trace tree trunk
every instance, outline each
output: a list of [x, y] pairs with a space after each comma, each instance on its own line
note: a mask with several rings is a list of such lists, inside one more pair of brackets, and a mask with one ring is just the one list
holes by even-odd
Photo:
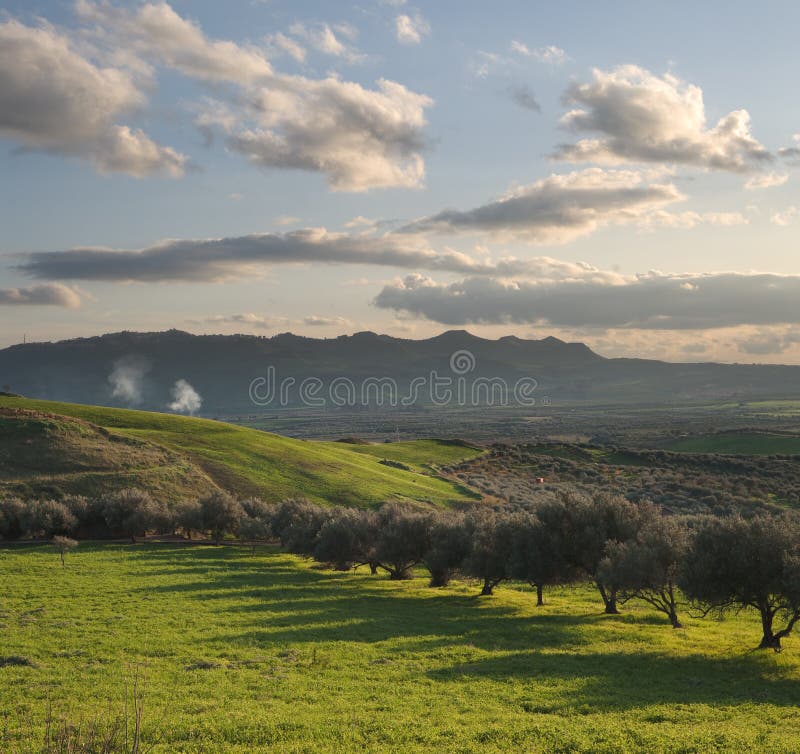
[[62, 568], [66, 567], [65, 566], [65, 554], [63, 550], [60, 552]]
[[390, 571], [390, 580], [408, 580], [411, 578], [411, 574], [409, 573], [408, 569], [394, 569]]
[[488, 578], [484, 580], [483, 586], [481, 592], [481, 596], [488, 596], [493, 594], [493, 584]]
[[772, 649], [779, 652], [781, 648], [780, 637], [775, 635], [773, 631], [773, 620], [774, 616], [771, 610], [765, 606], [760, 609], [761, 614], [762, 630], [762, 639], [759, 645], [758, 649]]
[[450, 575], [447, 569], [437, 569], [431, 571], [431, 578], [429, 584], [430, 587], [446, 587], [449, 583]]
[[598, 582], [597, 586], [604, 603], [604, 610], [605, 614], [619, 614], [619, 611], [617, 607], [617, 594], [616, 589], [606, 590], [603, 584]]
[[368, 565], [369, 565], [371, 575], [377, 575], [378, 571], [378, 565], [375, 561], [370, 561]]
[[674, 630], [675, 629], [682, 629], [683, 626], [678, 617], [676, 611], [672, 610], [668, 613], [669, 619]]
[[539, 584], [536, 585], [537, 601], [537, 606], [544, 606], [543, 593], [543, 586]]

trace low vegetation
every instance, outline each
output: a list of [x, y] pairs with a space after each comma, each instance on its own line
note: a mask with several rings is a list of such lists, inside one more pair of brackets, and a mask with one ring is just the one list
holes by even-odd
[[[458, 577], [446, 588], [430, 589], [428, 572], [416, 570], [404, 582], [370, 575], [368, 567], [347, 573], [319, 569], [313, 562], [272, 548], [150, 545], [84, 543], [70, 555], [67, 569], [60, 569], [48, 547], [18, 546], [1, 552], [2, 655], [17, 661], [0, 664], [0, 750], [14, 754], [39, 754], [48, 719], [52, 731], [94, 724], [119, 721], [137, 668], [146, 676], [140, 750], [160, 754], [247, 754], [360, 751], [378, 752], [571, 752], [575, 753], [729, 751], [776, 754], [796, 749], [797, 702], [800, 694], [800, 655], [791, 636], [784, 653], [750, 652], [762, 633], [756, 612], [733, 613], [723, 622], [682, 615], [685, 630], [671, 631], [646, 603], [631, 601], [620, 615], [604, 615], [593, 585], [549, 586], [544, 605], [537, 608], [534, 590], [514, 582], [502, 583], [491, 597], [478, 598], [479, 584]], [[133, 703], [128, 701], [129, 729], [134, 729]]]

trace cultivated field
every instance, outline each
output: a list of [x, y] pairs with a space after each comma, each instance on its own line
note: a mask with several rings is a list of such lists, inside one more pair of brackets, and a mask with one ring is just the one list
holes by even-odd
[[2, 752], [39, 752], [46, 714], [86, 726], [97, 717], [106, 724], [125, 711], [124, 699], [137, 671], [143, 691], [145, 737], [160, 754], [233, 752], [624, 752], [786, 752], [796, 750], [800, 713], [800, 646], [795, 636], [786, 640], [783, 654], [752, 650], [761, 635], [756, 617], [746, 612], [723, 622], [685, 617], [686, 630], [672, 630], [658, 613], [629, 602], [620, 616], [603, 615], [597, 593], [588, 586], [547, 592], [547, 605], [538, 609], [528, 589], [502, 585], [492, 597], [477, 598], [477, 586], [459, 581], [442, 590], [426, 588], [427, 573], [410, 582], [391, 582], [384, 577], [322, 570], [301, 559], [269, 549], [199, 546], [82, 544], [67, 557], [64, 569], [52, 547], [15, 546], [0, 550], [0, 711]]

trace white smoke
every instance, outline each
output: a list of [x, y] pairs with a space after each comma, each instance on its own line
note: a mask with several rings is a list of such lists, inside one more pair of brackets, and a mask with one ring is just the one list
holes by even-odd
[[115, 361], [111, 372], [107, 380], [112, 388], [112, 396], [130, 405], [138, 405], [142, 403], [143, 397], [143, 381], [146, 374], [150, 371], [151, 365], [146, 359], [138, 356], [125, 356]]
[[183, 379], [179, 379], [174, 384], [172, 390], [173, 402], [168, 405], [168, 409], [175, 412], [185, 413], [192, 415], [200, 409], [202, 405], [202, 398], [189, 382]]

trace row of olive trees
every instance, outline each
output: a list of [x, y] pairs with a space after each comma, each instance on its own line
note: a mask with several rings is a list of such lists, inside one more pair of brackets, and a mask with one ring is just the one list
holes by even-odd
[[445, 586], [456, 572], [480, 580], [482, 596], [490, 594], [497, 585], [506, 580], [524, 581], [535, 588], [539, 605], [546, 587], [591, 579], [600, 594], [606, 613], [618, 613], [619, 605], [631, 599], [642, 600], [666, 616], [673, 627], [680, 628], [679, 607], [684, 597], [704, 613], [753, 608], [760, 613], [763, 634], [760, 647], [778, 650], [800, 617], [800, 517], [793, 512], [776, 516], [679, 518], [665, 515], [650, 503], [634, 504], [621, 497], [602, 495], [593, 498], [569, 497], [547, 501], [531, 509], [498, 509], [480, 506], [464, 511], [430, 511], [389, 504], [376, 511], [321, 507], [302, 500], [285, 501], [270, 512], [267, 526], [285, 549], [343, 570], [367, 564], [373, 573], [384, 570], [392, 580], [409, 578], [415, 566], [425, 566], [430, 573], [430, 586]]
[[171, 533], [181, 531], [190, 536], [195, 533], [209, 534], [218, 542], [226, 533], [237, 532], [243, 518], [251, 518], [250, 514], [263, 514], [265, 506], [261, 501], [238, 501], [225, 492], [217, 491], [197, 500], [188, 500], [171, 507], [144, 490], [132, 488], [92, 499], [80, 496], [68, 496], [61, 500], [39, 500], [25, 501], [15, 498], [0, 499], [0, 539], [8, 540], [27, 539], [49, 539], [55, 536], [76, 536], [82, 538], [128, 537], [134, 540], [149, 533]]
[[681, 594], [705, 612], [752, 607], [760, 613], [763, 632], [761, 647], [778, 649], [800, 617], [800, 516], [789, 512], [778, 516], [681, 518], [666, 516], [650, 503], [633, 504], [622, 497], [604, 494], [593, 497], [569, 496], [549, 499], [529, 508], [477, 506], [461, 511], [440, 511], [386, 503], [378, 511], [318, 506], [304, 499], [292, 499], [273, 506], [257, 499], [240, 501], [221, 491], [170, 508], [142, 490], [130, 489], [93, 500], [80, 497], [26, 503], [13, 499], [0, 500], [0, 537], [123, 536], [134, 538], [152, 532], [210, 536], [216, 543], [231, 535], [250, 542], [277, 539], [287, 551], [310, 557], [341, 570], [367, 565], [373, 574], [383, 570], [392, 579], [408, 579], [417, 565], [428, 568], [431, 586], [445, 586], [456, 572], [481, 581], [481, 594], [488, 595], [504, 580], [524, 581], [535, 588], [539, 605], [547, 587], [590, 579], [598, 590], [606, 613], [617, 613], [619, 605], [631, 599], [641, 599], [666, 615], [673, 627], [681, 627], [678, 609]]

